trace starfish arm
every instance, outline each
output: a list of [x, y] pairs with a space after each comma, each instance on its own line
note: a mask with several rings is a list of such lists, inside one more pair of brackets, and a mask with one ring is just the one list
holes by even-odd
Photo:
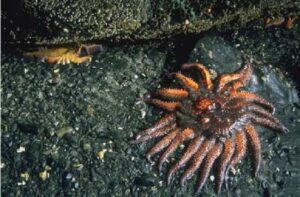
[[256, 124], [271, 128], [272, 129], [280, 132], [287, 133], [289, 131], [284, 125], [279, 122], [274, 122], [274, 121], [267, 118], [257, 116], [253, 115], [249, 115], [251, 116], [251, 121]]
[[173, 152], [177, 149], [180, 144], [186, 140], [193, 138], [194, 136], [195, 135], [193, 130], [189, 128], [185, 128], [180, 134], [178, 134], [168, 147], [164, 153], [163, 153], [159, 159], [158, 168], [160, 172], [162, 169], [163, 164]]
[[181, 178], [180, 181], [181, 186], [185, 185], [186, 181], [191, 178], [191, 177], [196, 170], [198, 169], [202, 162], [205, 157], [215, 143], [215, 138], [211, 138], [213, 139], [206, 139], [197, 151], [194, 156], [191, 162], [191, 165], [186, 169]]
[[241, 69], [240, 74], [240, 78], [238, 80], [234, 81], [231, 84], [230, 82], [230, 86], [229, 86], [224, 90], [228, 89], [232, 92], [233, 91], [235, 91], [242, 87], [246, 86], [250, 80], [253, 72], [253, 68], [251, 64], [247, 64]]
[[253, 106], [249, 105], [251, 106], [247, 107], [247, 111], [248, 110], [258, 115], [268, 119], [273, 122], [279, 124], [281, 124], [279, 120], [271, 113], [267, 111], [263, 108], [259, 106], [251, 105]]
[[178, 100], [178, 99], [180, 100], [188, 97], [189, 92], [183, 89], [164, 88], [164, 89], [157, 90], [159, 91], [156, 93], [166, 99], [171, 100]]
[[149, 135], [154, 132], [168, 125], [170, 125], [175, 122], [175, 118], [176, 119], [174, 114], [172, 113], [170, 114], [168, 114], [161, 118], [158, 122], [154, 124], [154, 126], [145, 130], [139, 134], [136, 138], [136, 139], [140, 137], [145, 135]]
[[232, 105], [228, 105], [225, 107], [224, 108], [231, 111], [233, 113], [235, 113], [237, 111], [245, 112], [249, 112], [257, 115], [268, 119], [274, 122], [279, 123], [281, 122], [273, 115], [273, 114], [262, 107], [258, 105], [251, 103], [240, 102], [236, 102], [236, 103]]
[[253, 68], [251, 64], [245, 64], [245, 66], [243, 67], [238, 71], [234, 73], [228, 74], [222, 74], [217, 80], [216, 92], [221, 92], [226, 86], [228, 84], [235, 81], [239, 81], [240, 82], [236, 83], [234, 88], [237, 89], [244, 86], [248, 83], [251, 78], [252, 72], [253, 72]]
[[222, 107], [225, 109], [233, 111], [238, 110], [240, 110], [249, 106], [250, 105], [252, 105], [252, 103], [239, 100], [235, 99], [225, 102], [224, 106]]
[[240, 88], [245, 86], [243, 82], [238, 80], [234, 81], [233, 81], [230, 86], [231, 87], [229, 87], [224, 90], [228, 90], [227, 89], [232, 93], [234, 91], [238, 90]]
[[235, 143], [233, 139], [227, 138], [229, 139], [226, 139], [224, 147], [224, 150], [220, 158], [220, 160], [219, 164], [217, 168], [216, 176], [216, 180], [215, 191], [219, 194], [221, 190], [221, 188], [225, 178], [225, 171], [228, 164], [233, 155], [235, 148]]
[[241, 92], [233, 92], [230, 96], [230, 101], [228, 102], [235, 100], [235, 99], [239, 99], [243, 100], [247, 102], [253, 102], [258, 104], [264, 107], [269, 111], [272, 113], [276, 112], [275, 111], [275, 109], [272, 104], [268, 102], [268, 101], [257, 95], [251, 92], [243, 91]]
[[213, 86], [213, 85], [210, 72], [209, 71], [203, 64], [193, 63], [189, 63], [191, 64], [184, 64], [182, 65], [182, 69], [187, 69], [193, 67], [197, 68], [198, 69], [200, 73], [203, 78], [203, 84], [204, 84], [206, 89], [210, 90]]
[[199, 193], [201, 190], [203, 186], [206, 181], [208, 176], [215, 161], [220, 155], [222, 151], [222, 147], [223, 148], [221, 143], [216, 143], [212, 149], [211, 149], [207, 155], [205, 160], [204, 165], [200, 173], [200, 176], [198, 184], [196, 188], [196, 193]]
[[187, 149], [181, 158], [176, 164], [172, 166], [168, 172], [167, 179], [167, 181], [169, 185], [171, 181], [174, 173], [184, 166], [196, 152], [197, 151], [204, 140], [204, 137], [202, 136], [197, 136], [196, 138], [192, 140], [192, 141], [189, 145]]
[[159, 99], [149, 99], [145, 101], [149, 103], [150, 103], [157, 107], [164, 109], [164, 110], [172, 112], [181, 107], [181, 103], [179, 102], [164, 101]]
[[252, 150], [253, 162], [253, 175], [256, 176], [259, 170], [261, 161], [261, 145], [258, 133], [252, 125], [249, 124], [245, 126], [245, 131], [248, 137], [250, 145]]
[[[235, 143], [236, 145], [234, 153], [228, 165], [227, 171], [228, 169], [233, 167], [244, 157], [246, 153], [247, 141], [244, 131], [238, 131], [236, 134], [235, 139]], [[227, 174], [227, 173], [228, 172], [224, 173]]]
[[168, 125], [165, 127], [159, 129], [154, 132], [152, 132], [152, 133], [148, 135], [138, 136], [135, 140], [131, 141], [132, 144], [136, 144], [150, 140], [164, 135], [168, 133], [174, 129], [176, 128], [176, 124], [174, 123], [170, 125]]
[[169, 133], [165, 136], [158, 142], [147, 152], [146, 157], [149, 162], [151, 162], [151, 157], [155, 154], [159, 152], [169, 145], [174, 138], [175, 138], [179, 131], [177, 130], [179, 129], [177, 129], [173, 130], [173, 131]]
[[197, 83], [191, 78], [184, 75], [180, 73], [175, 73], [175, 76], [183, 86], [189, 90], [198, 91], [199, 89], [199, 87], [198, 83]]
[[221, 91], [225, 86], [227, 84], [233, 81], [238, 79], [239, 78], [239, 74], [235, 73], [231, 73], [233, 74], [222, 74], [217, 80], [217, 85], [216, 90], [217, 92], [221, 92]]

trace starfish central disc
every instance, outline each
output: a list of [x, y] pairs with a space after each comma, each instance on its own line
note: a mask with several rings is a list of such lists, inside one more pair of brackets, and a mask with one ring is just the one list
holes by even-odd
[[203, 112], [213, 110], [215, 107], [216, 106], [214, 101], [212, 99], [208, 98], [201, 98], [197, 100], [196, 103], [195, 107], [198, 113], [199, 112]]

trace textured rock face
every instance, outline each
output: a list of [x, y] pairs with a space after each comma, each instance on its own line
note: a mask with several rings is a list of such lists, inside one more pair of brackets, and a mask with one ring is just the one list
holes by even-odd
[[208, 30], [212, 28], [234, 28], [237, 26], [244, 25], [251, 21], [267, 16], [278, 15], [282, 15], [299, 12], [299, 5], [292, 0], [275, 1], [277, 0], [259, 2], [255, 0], [247, 1], [238, 0], [213, 3], [210, 1], [202, 1], [195, 3], [185, 0], [162, 1], [138, 0], [131, 1], [123, 0], [119, 1], [101, 0], [88, 0], [84, 1], [68, 0], [44, 0], [30, 1], [24, 0], [20, 1], [14, 0], [7, 2], [3, 2], [2, 25], [3, 31], [4, 44], [61, 44], [92, 41], [99, 40], [135, 40], [162, 39], [179, 34], [186, 33], [197, 33]]
[[[72, 189], [80, 189], [78, 195], [98, 196], [113, 195], [122, 196], [125, 189], [117, 185], [123, 185], [128, 188], [136, 176], [137, 166], [142, 170], [144, 165], [139, 162], [132, 166], [131, 158], [134, 151], [128, 141], [140, 128], [144, 118], [150, 107], [137, 99], [147, 93], [152, 84], [162, 71], [165, 59], [165, 52], [159, 49], [145, 46], [136, 47], [129, 46], [122, 48], [110, 48], [107, 52], [94, 57], [93, 62], [87, 65], [82, 64], [78, 66], [59, 66], [55, 68], [43, 62], [29, 61], [2, 55], [2, 74], [6, 76], [2, 81], [4, 95], [2, 105], [6, 107], [2, 111], [2, 147], [1, 165], [3, 196], [14, 196], [20, 194], [24, 196], [44, 195], [49, 196], [54, 194], [58, 196], [73, 195]], [[60, 79], [58, 83], [52, 84], [52, 76], [53, 70], [59, 69]], [[111, 191], [108, 191], [108, 182], [111, 182]], [[132, 178], [119, 178], [127, 175]]]

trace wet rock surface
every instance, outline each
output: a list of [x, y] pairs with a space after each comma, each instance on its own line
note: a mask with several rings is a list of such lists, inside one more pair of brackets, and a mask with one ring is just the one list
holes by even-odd
[[[161, 111], [143, 102], [141, 98], [149, 94], [167, 79], [166, 74], [179, 70], [178, 59], [174, 58], [183, 54], [187, 54], [186, 61], [203, 63], [215, 73], [231, 72], [237, 69], [246, 61], [251, 61], [255, 68], [254, 74], [247, 89], [253, 91], [274, 103], [277, 110], [276, 115], [291, 131], [285, 135], [279, 135], [270, 130], [262, 128], [258, 128], [262, 144], [262, 165], [258, 178], [252, 179], [249, 156], [230, 173], [226, 189], [221, 192], [225, 196], [243, 196], [250, 193], [254, 196], [291, 196], [299, 191], [299, 163], [300, 147], [299, 140], [300, 116], [299, 93], [290, 71], [299, 65], [299, 40], [298, 36], [299, 26], [291, 30], [276, 28], [271, 31], [255, 29], [247, 30], [243, 32], [209, 32], [205, 35], [195, 39], [194, 48], [190, 53], [184, 53], [185, 47], [181, 42], [181, 50], [175, 50], [172, 44], [156, 47], [152, 44], [108, 47], [107, 51], [94, 57], [92, 63], [79, 65], [51, 66], [41, 62], [29, 61], [10, 54], [2, 54], [2, 124], [1, 149], [2, 195], [7, 196], [152, 196], [192, 196], [197, 178], [193, 178], [186, 187], [180, 188], [178, 182], [178, 176], [170, 186], [166, 186], [165, 174], [158, 174], [156, 166], [152, 166], [145, 160], [144, 155], [153, 142], [140, 145], [131, 145], [129, 142], [136, 133], [152, 124], [161, 115]], [[202, 191], [202, 196], [214, 196], [213, 185], [213, 173]], [[59, 69], [60, 79], [58, 83], [52, 84], [53, 71]], [[177, 153], [166, 166], [167, 167], [179, 157]], [[269, 45], [281, 46], [278, 50]]]
[[[36, 194], [70, 195], [77, 194], [99, 195], [108, 194], [122, 195], [124, 187], [130, 188], [138, 170], [142, 171], [144, 165], [142, 160], [135, 162], [131, 160], [138, 153], [128, 142], [135, 132], [143, 127], [147, 120], [153, 120], [153, 118], [143, 118], [151, 108], [140, 101], [143, 95], [147, 94], [153, 83], [158, 78], [163, 68], [165, 57], [163, 50], [143, 46], [135, 47], [115, 48], [94, 58], [93, 62], [87, 65], [59, 66], [55, 68], [41, 62], [28, 61], [23, 59], [3, 56], [2, 73], [4, 77], [2, 81], [3, 88], [2, 133], [2, 164], [6, 166], [2, 168], [2, 182], [3, 194], [17, 195], [17, 193], [29, 196]], [[61, 81], [54, 86], [49, 81], [53, 69], [60, 69]], [[38, 174], [45, 171], [49, 174], [47, 178], [41, 178]], [[30, 174], [28, 180], [23, 179], [20, 175], [26, 173]]]
[[118, 0], [113, 3], [109, 0], [88, 0], [84, 1], [74, 0], [70, 1], [48, 0], [38, 0], [34, 1], [20, 0], [12, 0], [3, 3], [2, 15], [3, 23], [3, 34], [5, 38], [2, 43], [13, 46], [18, 44], [29, 45], [73, 44], [85, 42], [93, 42], [99, 40], [111, 40], [115, 41], [126, 40], [144, 40], [163, 39], [186, 33], [199, 33], [214, 28], [225, 29], [233, 29], [241, 26], [245, 26], [250, 22], [268, 17], [287, 17], [288, 14], [299, 16], [300, 4], [293, 0], [283, 0], [279, 1], [275, 0], [263, 1], [252, 0], [212, 1], [205, 0], [192, 2], [187, 0], [160, 1], [140, 0]]

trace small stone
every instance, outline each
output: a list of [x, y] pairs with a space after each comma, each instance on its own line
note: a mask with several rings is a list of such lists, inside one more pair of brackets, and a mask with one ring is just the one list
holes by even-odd
[[1, 162], [0, 163], [0, 167], [1, 169], [5, 167], [5, 163]]
[[190, 23], [190, 22], [187, 18], [184, 22], [185, 25], [189, 25]]
[[67, 28], [63, 28], [63, 32], [68, 33], [69, 33], [69, 30]]
[[141, 186], [155, 186], [156, 184], [156, 178], [154, 176], [146, 174], [143, 175], [139, 177], [136, 177], [134, 181], [134, 184]]
[[26, 182], [24, 181], [20, 182], [18, 182], [17, 185], [19, 186], [26, 185]]
[[71, 179], [72, 178], [72, 174], [68, 173], [65, 178], [67, 179]]
[[103, 161], [104, 159], [105, 154], [107, 151], [107, 149], [104, 149], [102, 150], [97, 153], [97, 157], [101, 160]]
[[92, 148], [90, 144], [89, 143], [85, 143], [83, 146], [83, 149], [86, 151], [91, 151]]
[[210, 50], [209, 49], [208, 56], [211, 60], [213, 57], [213, 52]]
[[17, 153], [21, 153], [26, 151], [25, 147], [21, 146], [17, 149]]
[[43, 181], [44, 181], [49, 178], [50, 174], [45, 170], [39, 173], [40, 180], [41, 179]]
[[59, 129], [54, 133], [58, 134], [56, 135], [61, 138], [62, 137], [66, 134], [71, 133], [72, 133], [73, 129], [71, 126], [66, 126], [64, 127], [63, 127]]
[[34, 124], [28, 124], [18, 123], [18, 128], [19, 128], [21, 132], [25, 133], [38, 134], [38, 127]]
[[29, 173], [27, 172], [23, 172], [25, 173], [21, 173], [20, 176], [21, 177], [25, 179], [25, 181], [28, 181], [30, 177]]
[[84, 166], [83, 164], [79, 163], [75, 164], [72, 166], [78, 169], [78, 170], [82, 170]]

